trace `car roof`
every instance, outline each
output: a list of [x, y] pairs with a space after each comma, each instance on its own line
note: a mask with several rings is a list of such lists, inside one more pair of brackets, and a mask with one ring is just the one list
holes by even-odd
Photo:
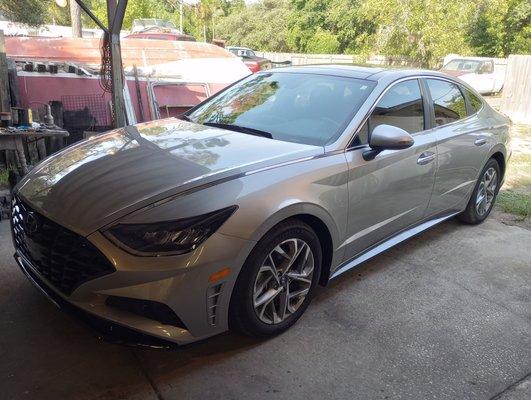
[[273, 70], [277, 72], [310, 73], [348, 77], [378, 81], [381, 80], [393, 80], [411, 76], [416, 76], [420, 75], [427, 76], [438, 76], [448, 78], [448, 75], [437, 71], [416, 69], [412, 69], [386, 68], [362, 66], [347, 64], [325, 64], [321, 65], [311, 65], [284, 67]]

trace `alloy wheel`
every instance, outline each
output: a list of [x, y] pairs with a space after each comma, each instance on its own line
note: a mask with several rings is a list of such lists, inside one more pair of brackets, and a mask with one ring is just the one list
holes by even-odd
[[263, 262], [255, 279], [253, 297], [253, 304], [256, 314], [261, 321], [267, 324], [277, 324], [283, 322], [301, 306], [310, 290], [314, 276], [314, 255], [309, 245], [303, 239], [292, 238], [284, 241], [277, 245], [268, 255]]
[[478, 188], [476, 199], [476, 211], [480, 217], [484, 216], [490, 209], [495, 198], [498, 181], [496, 170], [492, 166], [485, 171], [485, 172]]

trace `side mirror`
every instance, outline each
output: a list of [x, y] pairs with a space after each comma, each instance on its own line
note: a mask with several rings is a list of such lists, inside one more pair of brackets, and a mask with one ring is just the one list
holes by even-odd
[[375, 127], [371, 133], [369, 145], [371, 149], [364, 152], [363, 155], [364, 160], [369, 161], [374, 159], [378, 154], [384, 150], [396, 150], [410, 148], [414, 143], [414, 139], [409, 133], [402, 129], [394, 126], [382, 124]]

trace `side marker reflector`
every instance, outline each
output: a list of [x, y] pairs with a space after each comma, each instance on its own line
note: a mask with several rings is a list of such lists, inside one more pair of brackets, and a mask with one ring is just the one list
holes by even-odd
[[210, 283], [214, 283], [217, 282], [226, 277], [230, 274], [230, 268], [226, 267], [214, 273], [209, 277], [209, 281]]

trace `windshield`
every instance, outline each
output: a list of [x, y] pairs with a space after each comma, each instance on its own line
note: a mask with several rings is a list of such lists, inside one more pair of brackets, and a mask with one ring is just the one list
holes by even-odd
[[444, 70], [453, 71], [459, 71], [476, 72], [479, 68], [481, 64], [481, 61], [472, 60], [456, 59], [446, 64], [443, 68]]
[[366, 99], [375, 86], [374, 82], [352, 78], [302, 73], [271, 72], [254, 74], [201, 104], [187, 114], [188, 119], [196, 123], [217, 126], [244, 132], [245, 130], [262, 132], [264, 136], [279, 140], [322, 146], [336, 139]]

